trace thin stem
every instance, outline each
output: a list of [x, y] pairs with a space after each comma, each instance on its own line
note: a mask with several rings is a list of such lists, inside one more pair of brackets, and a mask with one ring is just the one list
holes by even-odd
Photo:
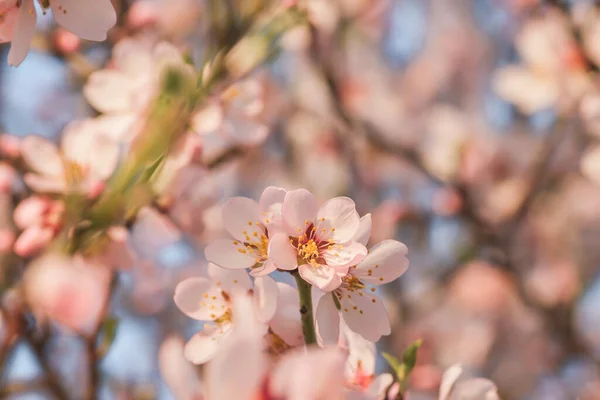
[[314, 323], [312, 300], [311, 286], [309, 283], [302, 279], [297, 270], [291, 271], [296, 281], [299, 293], [300, 309], [303, 333], [306, 345], [312, 345], [317, 343], [316, 334]]

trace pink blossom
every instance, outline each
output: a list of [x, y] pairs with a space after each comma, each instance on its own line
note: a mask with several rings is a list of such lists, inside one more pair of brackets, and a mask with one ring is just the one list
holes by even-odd
[[346, 197], [340, 197], [329, 200], [319, 208], [316, 200], [312, 194], [303, 188], [286, 194], [282, 207], [282, 216], [286, 233], [279, 233], [274, 236], [269, 244], [269, 254], [277, 267], [284, 270], [293, 270], [297, 268], [303, 279], [323, 290], [330, 291], [340, 286], [342, 282], [341, 276], [347, 273], [349, 267], [363, 260], [367, 253], [365, 246], [353, 239], [359, 227], [359, 216], [356, 211], [354, 202]]
[[16, 225], [22, 231], [14, 244], [14, 249], [15, 253], [23, 257], [29, 257], [40, 251], [48, 245], [62, 226], [62, 222], [64, 211], [64, 202], [41, 196], [34, 195], [25, 199], [18, 204], [14, 211], [13, 218]]
[[28, 136], [23, 140], [22, 149], [22, 157], [34, 172], [25, 174], [25, 181], [31, 188], [39, 192], [57, 193], [74, 191], [84, 193], [91, 197], [98, 194], [98, 189], [103, 187], [102, 183], [112, 175], [119, 159], [119, 151], [118, 144], [105, 135], [92, 120], [74, 122], [68, 125], [62, 137], [60, 151], [55, 144], [39, 136]]
[[189, 317], [202, 321], [209, 321], [213, 323], [205, 325], [204, 329], [191, 338], [185, 347], [184, 353], [186, 358], [195, 364], [201, 364], [211, 359], [217, 351], [221, 343], [226, 340], [233, 330], [236, 318], [242, 318], [233, 314], [232, 307], [232, 298], [245, 293], [253, 288], [254, 293], [253, 300], [254, 308], [253, 312], [263, 328], [261, 332], [266, 333], [267, 327], [266, 323], [273, 317], [276, 309], [276, 302], [278, 295], [278, 288], [274, 280], [268, 277], [256, 278], [253, 285], [248, 274], [244, 271], [225, 270], [209, 262], [208, 269], [209, 279], [199, 277], [186, 279], [178, 284], [175, 290], [174, 300], [179, 309]]
[[113, 138], [120, 141], [130, 141], [143, 125], [143, 118], [148, 104], [157, 93], [163, 73], [168, 67], [180, 69], [192, 74], [194, 69], [185, 63], [181, 51], [174, 46], [166, 42], [155, 44], [141, 38], [127, 38], [120, 41], [114, 46], [112, 61], [113, 67], [99, 70], [91, 74], [84, 88], [84, 95], [89, 103], [97, 110], [105, 115], [98, 117], [99, 122], [109, 127]]
[[270, 237], [281, 228], [281, 219], [280, 212], [286, 191], [280, 188], [272, 187], [267, 187], [262, 194], [259, 202], [243, 197], [235, 197], [231, 199], [223, 206], [222, 215], [224, 227], [234, 240], [225, 239], [217, 240], [209, 245], [205, 250], [207, 260], [227, 269], [251, 269], [250, 274], [254, 276], [262, 276], [273, 272], [276, 268], [270, 257]]
[[95, 330], [102, 318], [105, 304], [109, 295], [110, 273], [104, 266], [86, 261], [80, 255], [71, 258], [58, 254], [49, 254], [38, 259], [29, 265], [24, 278], [24, 288], [26, 299], [35, 314], [40, 318], [48, 318], [78, 333], [89, 334]]
[[[56, 21], [65, 28], [86, 40], [101, 41], [105, 40], [109, 29], [113, 27], [116, 21], [116, 14], [110, 0], [48, 0], [47, 2], [39, 1], [40, 6], [44, 7], [44, 3], [48, 4]], [[27, 54], [33, 37], [35, 33], [37, 14], [34, 0], [24, 0], [20, 3], [12, 0], [1, 0], [0, 5], [0, 14], [4, 16], [0, 23], [0, 42], [12, 41], [8, 59], [10, 65], [17, 66], [23, 61]], [[42, 12], [46, 15], [46, 9]]]
[[490, 380], [482, 378], [474, 378], [457, 381], [462, 373], [462, 368], [458, 365], [454, 365], [446, 370], [442, 378], [439, 395], [439, 400], [499, 400], [496, 386]]
[[197, 133], [203, 136], [210, 135], [219, 137], [227, 143], [232, 145], [253, 146], [260, 144], [265, 140], [268, 134], [268, 127], [261, 121], [260, 116], [264, 109], [264, 101], [265, 91], [262, 83], [256, 79], [247, 79], [234, 84], [226, 89], [218, 98], [214, 98], [195, 114], [192, 120], [192, 129]]
[[[321, 337], [325, 343], [336, 343], [339, 336], [340, 316], [351, 330], [359, 334], [369, 341], [375, 342], [379, 340], [382, 335], [390, 335], [391, 329], [388, 314], [381, 300], [375, 294], [375, 286], [386, 284], [396, 279], [406, 271], [409, 263], [406, 257], [407, 247], [400, 242], [393, 240], [386, 240], [372, 247], [365, 259], [348, 270], [347, 274], [337, 273], [341, 283], [332, 293], [328, 293], [320, 298], [317, 306], [316, 315], [317, 328]], [[363, 241], [368, 240], [368, 236], [362, 235]], [[362, 225], [369, 223], [364, 219]]]

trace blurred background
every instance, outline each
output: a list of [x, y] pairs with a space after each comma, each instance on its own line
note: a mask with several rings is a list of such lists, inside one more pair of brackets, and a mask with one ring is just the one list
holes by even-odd
[[[232, 195], [257, 198], [266, 186], [306, 187], [322, 200], [339, 195], [352, 196], [361, 214], [373, 214], [372, 243], [393, 237], [408, 245], [411, 268], [402, 278], [384, 288], [394, 333], [380, 342], [380, 349], [397, 355], [417, 337], [424, 340], [412, 378], [411, 400], [435, 399], [443, 369], [460, 362], [470, 374], [490, 377], [498, 386], [503, 400], [600, 400], [600, 7], [595, 1], [487, 0], [308, 0], [310, 25], [286, 31], [279, 54], [250, 76], [258, 87], [260, 106], [255, 121], [268, 133], [228, 142], [204, 135], [200, 162], [207, 170], [192, 215], [178, 216], [187, 225], [180, 234], [155, 237], [154, 224], [141, 219], [131, 227], [132, 242], [142, 261], [120, 274], [110, 311], [119, 321], [113, 344], [101, 364], [104, 399], [174, 399], [162, 382], [158, 362], [159, 347], [166, 336], [177, 332], [187, 338], [202, 326], [181, 314], [172, 301], [174, 287], [182, 278], [206, 273], [203, 250], [208, 242], [224, 235], [220, 220], [220, 206]], [[67, 122], [97, 115], [81, 93], [89, 74], [109, 62], [113, 46], [125, 37], [167, 39], [184, 49], [192, 60], [201, 60], [203, 51], [214, 44], [214, 18], [204, 0], [114, 0], [120, 20], [104, 43], [83, 42], [55, 25], [49, 15], [39, 19], [33, 49], [18, 70], [0, 62], [0, 131], [19, 136], [35, 133], [57, 140]], [[60, 332], [49, 343], [52, 366], [78, 394], [83, 350], [78, 338]], [[4, 380], [33, 378], [43, 370], [25, 342], [10, 350]], [[9, 397], [33, 399], [52, 397], [43, 392]], [[241, 123], [231, 129], [248, 130], [251, 124]], [[9, 46], [0, 47], [3, 61]]]

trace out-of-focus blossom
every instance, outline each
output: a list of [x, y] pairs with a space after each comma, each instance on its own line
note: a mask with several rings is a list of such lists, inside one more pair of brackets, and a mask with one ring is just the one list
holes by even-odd
[[23, 257], [31, 256], [46, 247], [62, 227], [63, 217], [65, 206], [63, 202], [59, 200], [53, 200], [48, 197], [34, 195], [25, 199], [18, 204], [14, 211], [13, 218], [16, 225], [22, 231], [14, 244], [14, 249], [15, 253]]
[[529, 19], [517, 38], [517, 48], [524, 64], [507, 66], [498, 70], [493, 83], [496, 90], [501, 97], [514, 104], [525, 114], [532, 114], [545, 109], [557, 107], [559, 112], [566, 107], [571, 107], [589, 88], [590, 83], [585, 72], [585, 62], [571, 34], [568, 20], [559, 11], [550, 9], [543, 16]]
[[271, 249], [270, 242], [274, 233], [281, 229], [281, 210], [286, 192], [283, 188], [269, 187], [264, 190], [258, 203], [252, 199], [240, 197], [230, 199], [223, 207], [222, 216], [224, 227], [234, 240], [224, 239], [216, 240], [204, 249], [207, 260], [223, 268], [230, 269], [242, 269], [251, 268], [251, 275], [256, 276], [266, 275], [274, 271], [276, 267], [271, 258]]
[[[350, 329], [370, 341], [378, 341], [382, 335], [389, 335], [391, 331], [388, 314], [382, 301], [374, 293], [376, 289], [367, 285], [377, 286], [391, 282], [403, 274], [408, 269], [407, 248], [403, 243], [392, 240], [386, 240], [372, 247], [365, 259], [348, 270], [347, 275], [340, 276], [341, 285], [330, 294], [324, 295], [319, 301], [316, 312], [317, 328], [321, 336], [325, 342], [333, 343], [337, 342], [341, 317]], [[369, 235], [367, 234], [356, 240], [368, 241]]]
[[198, 20], [202, 11], [200, 2], [196, 0], [140, 0], [133, 3], [128, 11], [127, 18], [128, 25], [135, 29], [138, 29], [150, 25], [156, 27], [164, 35], [168, 37], [177, 38], [184, 37], [191, 33], [198, 25]]
[[232, 145], [249, 146], [254, 146], [263, 142], [267, 137], [269, 130], [260, 117], [264, 109], [264, 85], [257, 79], [248, 78], [229, 87], [217, 97], [208, 102], [202, 109], [196, 112], [192, 120], [192, 129], [200, 135], [215, 135]]
[[[202, 321], [212, 321], [214, 325], [206, 325], [204, 329], [191, 338], [185, 347], [184, 353], [186, 358], [195, 364], [201, 364], [212, 358], [218, 350], [219, 346], [229, 335], [234, 328], [235, 315], [233, 315], [231, 299], [253, 288], [253, 285], [246, 271], [233, 271], [223, 269], [213, 264], [209, 264], [208, 269], [209, 279], [199, 277], [186, 279], [178, 285], [175, 291], [175, 302], [179, 309], [190, 317]], [[269, 277], [255, 278], [253, 300], [256, 308], [254, 312], [259, 321], [265, 324], [272, 318], [275, 312], [278, 293], [278, 288], [275, 282]], [[263, 334], [267, 329], [267, 325], [264, 326]]]
[[198, 400], [202, 399], [202, 386], [194, 366], [188, 360], [183, 357], [185, 341], [180, 336], [174, 335], [169, 335], [162, 343], [159, 352], [159, 368], [162, 376], [176, 399], [181, 400]]
[[119, 160], [119, 148], [117, 143], [100, 131], [93, 120], [74, 122], [67, 126], [61, 140], [61, 146], [60, 151], [55, 144], [39, 136], [28, 136], [23, 140], [22, 149], [22, 156], [26, 163], [34, 172], [25, 175], [25, 180], [28, 186], [39, 192], [59, 193], [80, 192], [92, 198], [101, 193], [104, 187], [104, 183], [112, 174]]
[[375, 374], [375, 364], [377, 356], [375, 343], [369, 341], [365, 339], [360, 335], [354, 332], [342, 323], [342, 336], [345, 343], [342, 347], [346, 347], [348, 351], [348, 359], [346, 365], [346, 374], [348, 378], [349, 384], [353, 391], [361, 394], [361, 399], [368, 400], [382, 400], [386, 397], [386, 392], [394, 380], [391, 374], [385, 373], [378, 375]]
[[192, 67], [186, 64], [180, 50], [168, 42], [161, 42], [157, 44], [141, 38], [126, 38], [117, 43], [113, 49], [112, 62], [112, 67], [96, 71], [91, 74], [84, 88], [84, 94], [89, 103], [97, 110], [103, 114], [99, 119], [99, 123], [105, 123], [115, 139], [125, 141], [130, 141], [144, 124], [143, 117], [150, 101], [156, 95], [164, 72], [169, 68], [175, 68], [190, 74], [194, 73]]
[[277, 364], [269, 369], [270, 360], [264, 350], [261, 328], [253, 315], [251, 299], [238, 295], [233, 313], [246, 317], [237, 322], [237, 328], [219, 350], [215, 357], [208, 365], [206, 371], [207, 400], [231, 399], [244, 400], [283, 398], [291, 400], [321, 399], [344, 400], [344, 365], [346, 358], [340, 350], [311, 348], [307, 351], [303, 349], [291, 352], [282, 357]]
[[37, 317], [43, 319], [48, 318], [80, 334], [92, 334], [101, 321], [109, 293], [110, 273], [104, 266], [88, 262], [80, 256], [69, 257], [56, 254], [49, 254], [41, 257], [28, 266], [24, 279], [24, 288], [26, 299]]
[[304, 189], [287, 192], [282, 207], [282, 216], [287, 233], [277, 233], [271, 240], [269, 244], [269, 252], [270, 256], [277, 267], [284, 270], [293, 270], [297, 268], [300, 275], [305, 280], [323, 290], [332, 291], [342, 284], [341, 275], [347, 273], [349, 267], [358, 263], [364, 259], [367, 253], [366, 247], [353, 239], [359, 228], [360, 218], [356, 210], [354, 201], [346, 197], [331, 198], [320, 207], [312, 194]]
[[446, 370], [443, 376], [440, 388], [439, 400], [500, 400], [495, 384], [488, 379], [478, 378], [465, 379], [459, 381], [459, 377], [463, 373], [461, 366], [455, 365]]
[[582, 172], [585, 177], [589, 179], [596, 184], [600, 184], [600, 146], [594, 146], [586, 151], [582, 158], [580, 162], [580, 167]]
[[[55, 20], [66, 29], [87, 40], [100, 41], [105, 40], [109, 29], [113, 27], [116, 22], [116, 14], [110, 0], [50, 0], [44, 1], [40, 0], [39, 5], [44, 9], [43, 14], [45, 15], [49, 7]], [[8, 59], [9, 64], [15, 66], [19, 65], [27, 55], [35, 31], [37, 18], [36, 1], [32, 0], [15, 1], [9, 0], [1, 0], [0, 5], [0, 42], [12, 41]]]

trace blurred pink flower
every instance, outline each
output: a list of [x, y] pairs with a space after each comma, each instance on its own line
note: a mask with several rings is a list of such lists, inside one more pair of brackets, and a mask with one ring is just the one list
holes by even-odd
[[213, 325], [205, 325], [204, 329], [191, 338], [185, 347], [184, 353], [186, 358], [195, 364], [201, 364], [211, 359], [218, 350], [220, 344], [230, 335], [237, 317], [232, 310], [232, 298], [253, 289], [252, 301], [255, 308], [253, 313], [263, 326], [263, 335], [267, 330], [267, 323], [275, 313], [277, 304], [278, 288], [275, 282], [269, 277], [254, 278], [254, 286], [246, 271], [241, 270], [237, 271], [227, 270], [209, 263], [208, 268], [209, 279], [199, 277], [186, 279], [178, 284], [175, 290], [174, 301], [178, 308], [189, 317], [202, 321], [212, 321]]
[[[304, 189], [287, 192], [282, 206], [283, 226], [287, 233], [277, 233], [271, 240], [269, 244], [269, 254], [278, 269], [293, 270], [297, 268], [303, 279], [323, 290], [331, 291], [339, 286], [342, 282], [340, 275], [346, 273], [349, 267], [363, 260], [367, 253], [366, 247], [353, 239], [359, 228], [360, 219], [355, 207], [354, 201], [346, 197], [339, 197], [328, 200], [319, 208], [317, 201], [311, 193]], [[305, 263], [298, 266], [299, 261]]]
[[[106, 39], [108, 30], [116, 24], [116, 14], [110, 0], [53, 0], [43, 1], [39, 0], [39, 4], [44, 8], [44, 3], [51, 9], [54, 19], [66, 29], [87, 40], [102, 41]], [[7, 59], [10, 65], [17, 66], [23, 61], [27, 54], [33, 37], [35, 33], [37, 14], [34, 0], [24, 0], [20, 2], [9, 0], [1, 0], [0, 5], [0, 14], [4, 15], [0, 23], [0, 42], [12, 41], [11, 48]], [[45, 9], [42, 14], [47, 14]]]
[[99, 70], [91, 74], [84, 88], [83, 94], [87, 100], [95, 109], [104, 114], [97, 119], [109, 126], [113, 138], [120, 141], [131, 141], [143, 124], [143, 117], [148, 104], [157, 93], [163, 74], [167, 68], [175, 68], [183, 70], [190, 74], [194, 73], [192, 67], [184, 62], [183, 56], [179, 49], [167, 42], [162, 42], [155, 44], [142, 38], [127, 38], [120, 41], [114, 46], [112, 60], [113, 67]]
[[224, 227], [235, 240], [223, 239], [217, 240], [206, 247], [205, 252], [206, 259], [223, 268], [230, 269], [251, 269], [250, 274], [254, 276], [263, 276], [275, 271], [276, 267], [271, 258], [270, 240], [273, 234], [281, 230], [281, 209], [286, 190], [275, 187], [267, 187], [263, 192], [258, 203], [252, 199], [241, 197], [232, 197], [222, 208], [222, 218]]
[[170, 335], [161, 344], [158, 357], [160, 371], [162, 376], [175, 398], [179, 400], [200, 400], [202, 397], [202, 386], [194, 366], [187, 360], [183, 357], [185, 342], [179, 335]]
[[193, 0], [138, 0], [131, 5], [127, 15], [127, 24], [133, 28], [138, 29], [148, 25], [152, 25], [157, 28], [165, 36], [175, 38], [180, 38], [192, 33], [194, 29], [198, 27], [198, 20], [202, 11], [200, 2]]
[[13, 218], [16, 225], [22, 231], [14, 244], [14, 250], [17, 255], [24, 257], [28, 257], [40, 251], [48, 245], [55, 236], [62, 226], [62, 222], [64, 211], [64, 202], [57, 200], [53, 200], [48, 197], [35, 195], [27, 198], [20, 202], [15, 209], [13, 214]]
[[112, 174], [119, 160], [119, 149], [118, 144], [98, 130], [93, 120], [86, 120], [73, 122], [66, 127], [61, 141], [60, 151], [55, 144], [39, 136], [27, 136], [22, 142], [22, 156], [26, 163], [35, 172], [25, 174], [25, 181], [27, 185], [36, 191], [54, 193], [81, 192], [93, 198], [97, 196], [103, 189], [104, 183]]
[[26, 299], [37, 318], [48, 318], [80, 334], [90, 334], [94, 332], [102, 318], [109, 293], [110, 273], [104, 266], [86, 261], [80, 256], [69, 257], [57, 254], [50, 254], [41, 257], [30, 264], [24, 276], [24, 289]]
[[202, 108], [196, 112], [192, 120], [192, 130], [201, 135], [216, 135], [230, 145], [253, 146], [261, 144], [267, 137], [269, 129], [259, 118], [264, 109], [264, 102], [265, 90], [262, 83], [257, 79], [245, 79], [230, 86], [221, 93], [219, 97], [211, 100]]

